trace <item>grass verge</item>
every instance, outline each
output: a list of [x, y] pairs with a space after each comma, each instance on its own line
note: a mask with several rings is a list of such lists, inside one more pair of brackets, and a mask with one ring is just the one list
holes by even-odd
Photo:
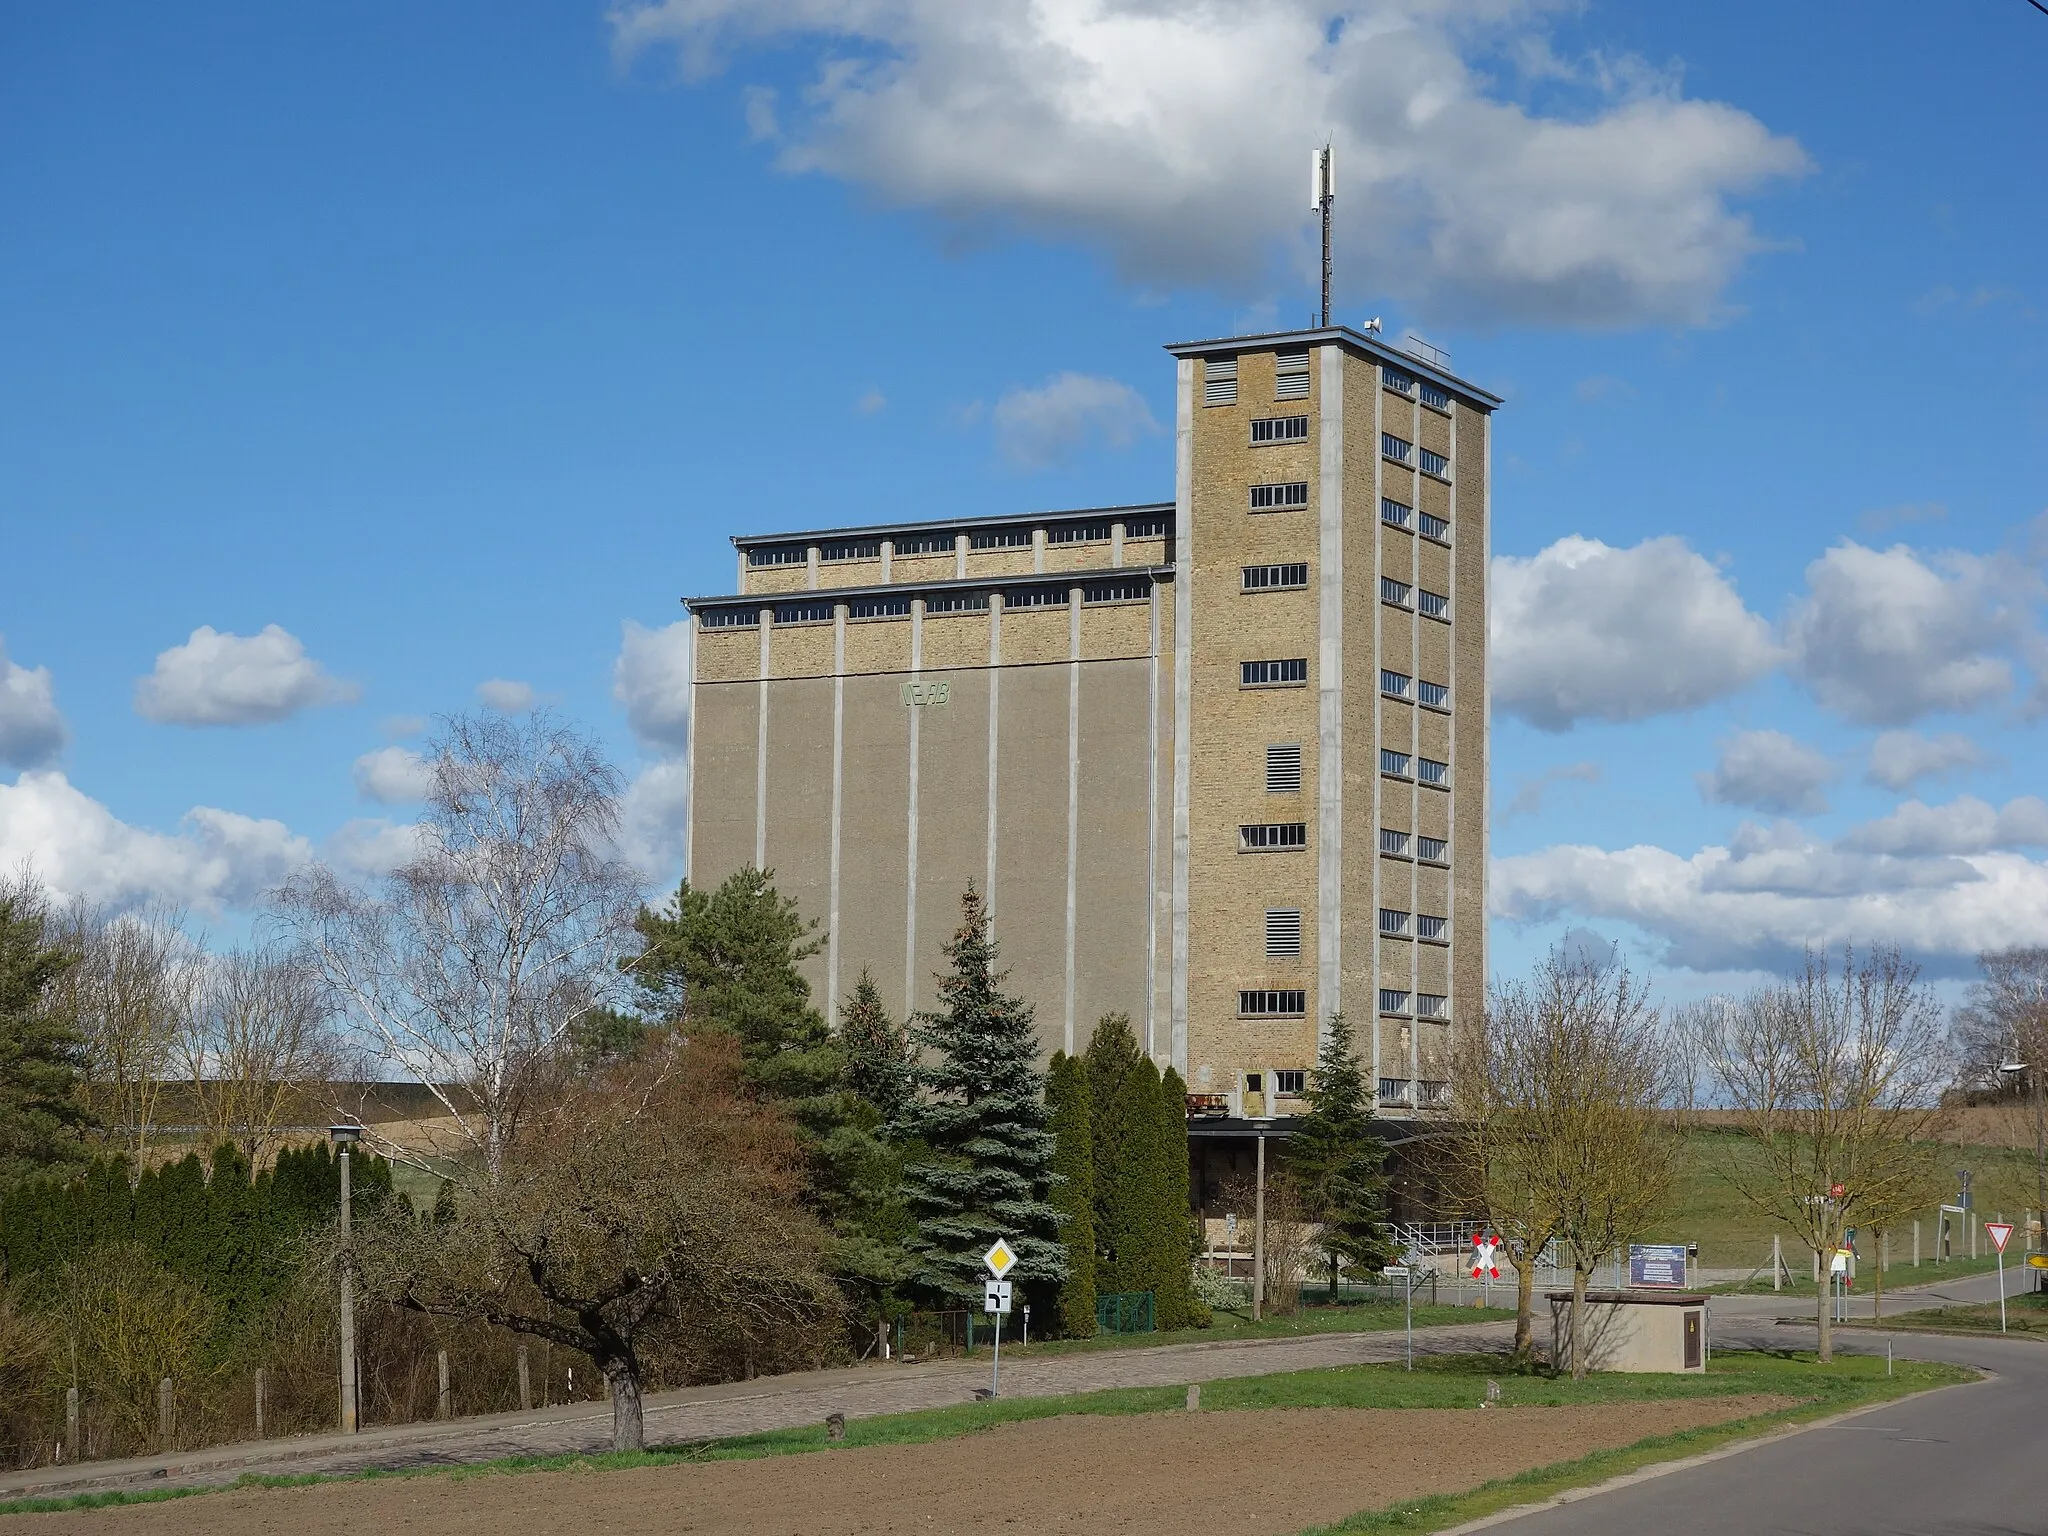
[[[1359, 1408], [1478, 1408], [1489, 1380], [1499, 1383], [1501, 1403], [1552, 1406], [1772, 1393], [1799, 1399], [1797, 1406], [1723, 1426], [1648, 1441], [1453, 1495], [1361, 1515], [1332, 1532], [1424, 1531], [1545, 1495], [1553, 1488], [1580, 1486], [1641, 1464], [1725, 1442], [1761, 1428], [1969, 1379], [1972, 1373], [1936, 1363], [1901, 1361], [1890, 1378], [1881, 1360], [1846, 1355], [1823, 1367], [1809, 1353], [1719, 1354], [1705, 1376], [1602, 1375], [1578, 1382], [1536, 1373], [1514, 1374], [1498, 1355], [1429, 1357], [1411, 1373], [1395, 1365], [1354, 1366], [1221, 1380], [1203, 1384], [1204, 1409]], [[299, 1487], [315, 1483], [422, 1477], [465, 1478], [542, 1471], [640, 1468], [934, 1442], [1014, 1423], [1066, 1415], [1118, 1416], [1178, 1410], [1184, 1403], [1185, 1387], [1166, 1386], [995, 1401], [848, 1421], [843, 1446], [828, 1443], [823, 1425], [651, 1448], [641, 1452], [504, 1458], [463, 1467], [428, 1467], [347, 1475], [245, 1476], [214, 1488], [113, 1490], [0, 1503], [0, 1514], [66, 1511], [155, 1502], [230, 1489]]]
[[[1880, 1331], [1913, 1331], [1962, 1335], [2001, 1334], [2000, 1307], [1995, 1302], [1927, 1308], [1890, 1316], [1880, 1322], [1864, 1319], [1853, 1319], [1845, 1326]], [[2028, 1336], [2048, 1341], [2048, 1294], [2030, 1293], [2007, 1296], [2005, 1336]]]

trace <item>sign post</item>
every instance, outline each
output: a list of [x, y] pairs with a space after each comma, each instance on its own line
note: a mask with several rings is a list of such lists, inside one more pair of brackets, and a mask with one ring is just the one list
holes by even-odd
[[2002, 1222], [1986, 1222], [1985, 1229], [1996, 1250], [2000, 1308], [2001, 1332], [2006, 1332], [2006, 1298], [2003, 1280], [2003, 1254], [2014, 1228], [2011, 1224]]
[[1412, 1302], [1416, 1264], [1419, 1255], [1412, 1249], [1403, 1255], [1403, 1263], [1385, 1266], [1382, 1272], [1384, 1276], [1400, 1278], [1404, 1286], [1405, 1369], [1412, 1372], [1413, 1366], [1413, 1339]]
[[990, 1399], [994, 1399], [999, 1393], [1000, 1349], [1003, 1317], [1012, 1310], [1012, 1283], [1003, 1278], [1016, 1263], [1016, 1255], [1003, 1238], [998, 1238], [982, 1257], [993, 1278], [985, 1283], [984, 1312], [995, 1317], [995, 1331]]

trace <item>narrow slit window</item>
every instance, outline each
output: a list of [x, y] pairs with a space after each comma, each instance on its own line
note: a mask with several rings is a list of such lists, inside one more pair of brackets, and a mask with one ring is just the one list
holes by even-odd
[[1068, 606], [1070, 598], [1069, 589], [1062, 587], [1034, 587], [1006, 591], [1003, 596], [1005, 610]]
[[828, 543], [821, 546], [820, 557], [822, 562], [835, 562], [876, 559], [880, 557], [881, 543], [878, 538], [870, 540], [847, 541]]
[[1382, 373], [1383, 387], [1390, 391], [1406, 396], [1412, 394], [1416, 380], [1404, 372], [1393, 368], [1383, 368]]
[[1296, 442], [1305, 442], [1308, 437], [1308, 416], [1301, 415], [1253, 420], [1251, 424], [1251, 442], [1256, 445]]
[[1250, 509], [1255, 512], [1305, 509], [1309, 503], [1309, 484], [1305, 481], [1254, 485], [1250, 487], [1249, 499]]
[[779, 605], [774, 609], [775, 623], [779, 625], [831, 622], [834, 616], [834, 605], [830, 602], [809, 602], [805, 603]]
[[1404, 936], [1408, 934], [1411, 914], [1403, 910], [1381, 908], [1378, 913], [1379, 933], [1389, 936]]
[[1420, 530], [1424, 537], [1443, 543], [1450, 542], [1450, 525], [1448, 521], [1425, 512], [1420, 515]]
[[1382, 748], [1380, 756], [1382, 773], [1398, 777], [1409, 777], [1411, 758], [1409, 754]]
[[907, 617], [910, 611], [910, 599], [906, 597], [875, 597], [854, 600], [849, 603], [849, 618], [853, 619]]
[[1421, 703], [1432, 708], [1444, 709], [1449, 707], [1449, 688], [1444, 685], [1424, 681], [1418, 684], [1418, 696]]
[[1241, 990], [1239, 994], [1239, 1014], [1246, 1016], [1303, 1016], [1305, 1011], [1305, 989], [1278, 989], [1274, 990]]
[[1382, 693], [1391, 697], [1405, 699], [1409, 697], [1411, 679], [1408, 675], [1383, 668], [1380, 675]]
[[1390, 577], [1382, 576], [1380, 584], [1382, 602], [1405, 608], [1409, 605], [1412, 588], [1407, 584]]
[[1380, 852], [1384, 854], [1400, 857], [1407, 857], [1411, 835], [1407, 832], [1383, 828], [1380, 832]]
[[1438, 786], [1446, 786], [1448, 778], [1449, 764], [1423, 757], [1418, 760], [1418, 777], [1422, 783]]
[[1419, 452], [1420, 467], [1425, 474], [1441, 479], [1448, 479], [1450, 465], [1447, 457], [1423, 447]]
[[1089, 584], [1083, 588], [1083, 600], [1085, 604], [1096, 604], [1141, 601], [1150, 596], [1150, 585], [1143, 581], [1122, 581]]
[[1168, 518], [1157, 516], [1129, 520], [1126, 525], [1126, 539], [1162, 538], [1168, 536], [1170, 523]]
[[1436, 863], [1448, 863], [1448, 842], [1444, 839], [1422, 837], [1417, 839], [1417, 857], [1425, 862]]
[[1413, 445], [1408, 441], [1392, 434], [1382, 432], [1382, 455], [1403, 464], [1409, 463]]
[[1410, 528], [1413, 509], [1406, 504], [1392, 498], [1382, 497], [1382, 520], [1389, 525], [1405, 529]]
[[1305, 822], [1271, 824], [1245, 824], [1240, 826], [1240, 851], [1277, 851], [1305, 849], [1306, 843]]
[[1448, 596], [1418, 589], [1418, 609], [1426, 617], [1437, 619], [1448, 620], [1450, 616], [1450, 600]]
[[1078, 523], [1057, 525], [1048, 530], [1048, 544], [1110, 542], [1112, 529], [1108, 522], [1095, 523]]
[[893, 542], [893, 552], [896, 557], [924, 556], [955, 553], [957, 543], [952, 535], [916, 535], [896, 538]]
[[970, 550], [1025, 549], [1031, 548], [1033, 540], [1032, 530], [1028, 528], [983, 529], [969, 535]]
[[705, 610], [699, 616], [701, 627], [708, 629], [759, 627], [759, 611], [748, 607]]
[[755, 568], [808, 564], [808, 547], [803, 545], [779, 545], [750, 548], [747, 553], [748, 566]]
[[1257, 687], [1300, 685], [1307, 681], [1307, 658], [1269, 660], [1247, 661], [1241, 663], [1241, 687]]
[[1416, 994], [1416, 1012], [1419, 1017], [1426, 1019], [1441, 1019], [1447, 1016], [1448, 1008], [1448, 996], [1432, 994]]
[[1241, 568], [1241, 591], [1248, 593], [1273, 590], [1304, 589], [1308, 584], [1308, 567], [1306, 563], [1248, 566]]
[[1434, 384], [1424, 381], [1420, 385], [1420, 392], [1422, 403], [1443, 412], [1449, 412], [1451, 408], [1451, 398], [1446, 390]]
[[1440, 916], [1418, 915], [1416, 919], [1416, 933], [1418, 937], [1427, 940], [1441, 940], [1447, 938], [1449, 919]]
[[990, 599], [988, 593], [951, 593], [926, 598], [925, 609], [927, 615], [984, 612], [989, 609]]
[[1378, 993], [1378, 1011], [1384, 1014], [1405, 1015], [1409, 1012], [1410, 995], [1406, 990], [1381, 988]]

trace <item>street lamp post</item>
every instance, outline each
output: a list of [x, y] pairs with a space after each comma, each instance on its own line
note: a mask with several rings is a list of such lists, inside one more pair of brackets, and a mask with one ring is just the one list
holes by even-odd
[[362, 1127], [354, 1125], [335, 1125], [330, 1127], [330, 1135], [338, 1150], [340, 1190], [340, 1232], [343, 1246], [342, 1269], [340, 1279], [340, 1425], [342, 1434], [354, 1434], [359, 1430], [358, 1387], [355, 1345], [353, 1268], [348, 1246], [351, 1238], [351, 1147], [362, 1139]]

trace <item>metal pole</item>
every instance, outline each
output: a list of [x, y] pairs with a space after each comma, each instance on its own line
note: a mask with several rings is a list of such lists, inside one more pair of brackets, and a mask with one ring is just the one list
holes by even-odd
[[1412, 1303], [1415, 1278], [1412, 1265], [1404, 1283], [1405, 1302], [1406, 1370], [1413, 1372], [1413, 1342]]
[[1265, 1138], [1262, 1131], [1256, 1138], [1255, 1219], [1254, 1224], [1254, 1273], [1252, 1285], [1252, 1309], [1254, 1322], [1260, 1321], [1263, 1316], [1265, 1231]]
[[1997, 1255], [1997, 1268], [2000, 1308], [2001, 1334], [2007, 1332], [2006, 1302], [2006, 1295], [2003, 1280], [2003, 1248], [1999, 1247]]
[[[341, 1432], [350, 1435], [358, 1431], [358, 1385], [356, 1369], [353, 1270], [351, 1257], [344, 1251], [342, 1267], [340, 1306], [340, 1356]], [[345, 1142], [339, 1152], [340, 1188], [340, 1232], [345, 1251], [351, 1240], [351, 1159]]]
[[993, 1400], [999, 1394], [1000, 1349], [1003, 1313], [999, 1309], [996, 1314], [991, 1388], [990, 1395]]

